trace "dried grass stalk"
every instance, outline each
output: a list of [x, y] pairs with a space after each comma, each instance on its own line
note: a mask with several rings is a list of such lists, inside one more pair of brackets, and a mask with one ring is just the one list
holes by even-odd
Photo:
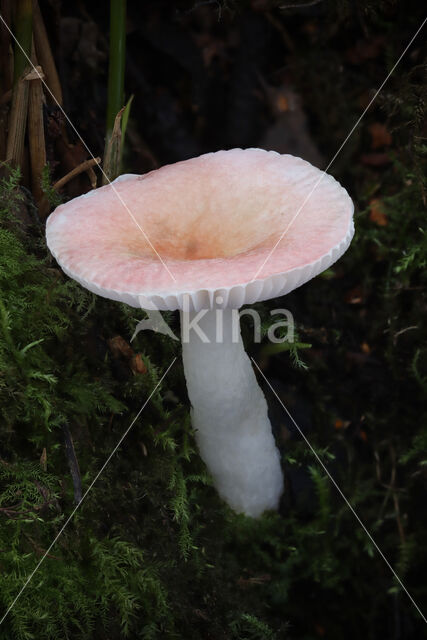
[[27, 68], [14, 85], [9, 121], [9, 127], [7, 141], [6, 158], [6, 162], [14, 166], [22, 166], [23, 159], [24, 145], [28, 108], [29, 83], [26, 78], [29, 70]]
[[[29, 81], [28, 127], [28, 132], [31, 172], [32, 193], [37, 203], [41, 201], [43, 197], [43, 192], [41, 186], [42, 171], [46, 164], [46, 153], [44, 129], [43, 118], [43, 105], [44, 99], [42, 83], [39, 75], [37, 78]], [[36, 68], [41, 71], [40, 67]]]
[[[37, 57], [44, 71], [46, 78], [46, 83], [58, 103], [62, 106], [63, 102], [62, 90], [58, 74], [43, 19], [38, 2], [38, 0], [33, 0], [33, 25], [35, 44]], [[52, 96], [48, 95], [50, 103], [52, 100]]]
[[16, 40], [14, 50], [14, 82], [17, 82], [24, 72], [28, 65], [31, 54], [32, 38], [32, 0], [16, 0], [14, 8], [14, 30]]
[[126, 107], [123, 107], [117, 114], [115, 120], [113, 130], [107, 144], [104, 156], [104, 170], [102, 184], [105, 185], [116, 178], [119, 174], [120, 168], [122, 138], [121, 125], [121, 120]]

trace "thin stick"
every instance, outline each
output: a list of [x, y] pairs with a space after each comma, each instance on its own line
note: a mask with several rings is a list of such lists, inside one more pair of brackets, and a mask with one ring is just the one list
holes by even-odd
[[94, 190], [97, 186], [97, 177], [95, 172], [92, 167], [89, 167], [86, 171], [86, 173], [90, 181], [92, 187]]
[[60, 179], [53, 185], [53, 189], [57, 190], [61, 189], [64, 185], [76, 176], [101, 163], [101, 157], [91, 159], [87, 160], [76, 167]]

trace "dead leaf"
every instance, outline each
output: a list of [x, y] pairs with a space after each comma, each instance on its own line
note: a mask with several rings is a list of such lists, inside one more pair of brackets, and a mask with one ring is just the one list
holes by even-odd
[[384, 207], [382, 201], [377, 198], [371, 200], [369, 206], [370, 208], [369, 219], [373, 222], [379, 226], [387, 226], [388, 222], [387, 217], [384, 211]]
[[135, 375], [141, 375], [147, 373], [147, 367], [143, 360], [142, 356], [139, 352], [136, 355], [129, 343], [121, 336], [118, 335], [108, 340], [108, 345], [113, 358], [123, 360], [125, 360], [127, 364]]
[[363, 293], [360, 284], [349, 291], [347, 293], [345, 296], [345, 301], [349, 304], [362, 304], [364, 301]]
[[281, 113], [285, 112], [289, 110], [289, 105], [287, 97], [282, 93], [278, 93], [276, 101], [276, 107], [277, 111]]
[[337, 418], [334, 423], [334, 426], [336, 430], [347, 429], [350, 424], [350, 421], [346, 420], [346, 422], [339, 418]]
[[371, 149], [377, 149], [386, 146], [390, 146], [392, 143], [392, 137], [384, 124], [378, 122], [374, 122], [368, 127], [371, 137]]
[[371, 353], [371, 348], [367, 342], [364, 342], [361, 344], [361, 348], [362, 352], [368, 355]]
[[142, 358], [141, 354], [138, 353], [133, 356], [130, 363], [131, 368], [134, 374], [144, 374], [147, 372], [147, 368]]
[[134, 351], [126, 341], [119, 335], [108, 340], [108, 345], [113, 356], [114, 357], [123, 357], [129, 360], [134, 357]]

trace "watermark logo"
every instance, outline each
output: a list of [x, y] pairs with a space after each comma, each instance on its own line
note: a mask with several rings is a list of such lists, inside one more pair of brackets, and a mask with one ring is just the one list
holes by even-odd
[[180, 340], [174, 333], [164, 319], [160, 311], [156, 310], [144, 310], [148, 318], [139, 321], [130, 341], [131, 343], [139, 332], [148, 330], [165, 335], [175, 340]]
[[[271, 310], [270, 314], [272, 321], [267, 330], [266, 335], [263, 336], [261, 315], [253, 308], [235, 309], [225, 309], [219, 306], [209, 309], [203, 309], [197, 312], [191, 311], [189, 298], [185, 296], [183, 302], [183, 308], [181, 314], [181, 339], [182, 343], [188, 343], [195, 337], [203, 343], [220, 343], [227, 342], [237, 343], [241, 340], [240, 333], [240, 322], [242, 317], [251, 316], [253, 332], [253, 342], [259, 344], [264, 339], [274, 344], [291, 343], [295, 342], [295, 325], [292, 313], [287, 309], [280, 308]], [[147, 317], [138, 322], [131, 339], [131, 343], [141, 331], [149, 330], [169, 337], [175, 340], [179, 340], [167, 323], [159, 310], [153, 309], [144, 309]], [[210, 321], [214, 323], [214, 331], [207, 333], [204, 327], [208, 318], [210, 313]], [[219, 296], [215, 299], [216, 305], [222, 305], [223, 299]]]

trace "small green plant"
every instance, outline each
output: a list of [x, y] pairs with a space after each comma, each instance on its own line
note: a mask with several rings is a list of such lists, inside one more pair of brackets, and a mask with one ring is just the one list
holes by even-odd
[[42, 190], [52, 210], [53, 209], [60, 205], [62, 201], [60, 194], [53, 188], [52, 184], [51, 169], [48, 163], [43, 169], [42, 173], [41, 184]]

